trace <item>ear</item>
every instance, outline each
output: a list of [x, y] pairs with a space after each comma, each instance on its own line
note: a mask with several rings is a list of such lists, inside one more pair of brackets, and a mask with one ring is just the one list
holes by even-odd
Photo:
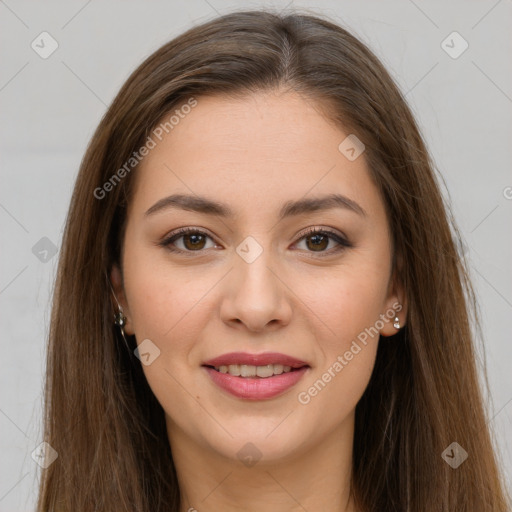
[[114, 265], [111, 270], [110, 275], [110, 279], [115, 296], [113, 299], [114, 306], [116, 311], [121, 306], [123, 315], [126, 317], [126, 322], [124, 328], [125, 334], [130, 335], [134, 334], [133, 326], [131, 320], [128, 304], [124, 288], [123, 279], [121, 271], [117, 265]]
[[[403, 287], [397, 278], [393, 278], [388, 289], [388, 294], [385, 303], [385, 307], [381, 317], [384, 325], [380, 331], [381, 336], [387, 337], [395, 334], [404, 327], [407, 316], [407, 301]], [[401, 327], [398, 328], [394, 326], [395, 318], [397, 318]]]

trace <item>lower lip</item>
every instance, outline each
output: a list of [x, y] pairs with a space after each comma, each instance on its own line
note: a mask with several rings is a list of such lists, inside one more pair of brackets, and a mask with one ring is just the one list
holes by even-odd
[[226, 373], [222, 373], [210, 367], [204, 367], [208, 373], [213, 382], [222, 389], [239, 398], [250, 400], [257, 400], [270, 399], [283, 393], [297, 383], [309, 368], [307, 366], [296, 370], [265, 378], [256, 377], [254, 378], [234, 376]]

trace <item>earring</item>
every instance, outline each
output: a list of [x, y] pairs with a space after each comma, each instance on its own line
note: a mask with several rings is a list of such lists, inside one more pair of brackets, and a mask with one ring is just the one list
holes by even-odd
[[131, 356], [131, 350], [125, 335], [124, 328], [127, 318], [124, 316], [122, 308], [116, 296], [110, 281], [107, 276], [107, 280], [110, 286], [111, 291], [116, 303], [117, 303], [118, 309], [114, 316], [114, 324], [119, 327], [122, 336], [125, 344]]
[[401, 325], [400, 326], [400, 321], [398, 316], [395, 316], [393, 325], [396, 329], [400, 329]]
[[114, 316], [114, 324], [120, 328], [120, 331], [123, 338], [125, 344], [129, 352], [131, 352], [128, 342], [125, 335], [124, 328], [125, 325], [127, 320], [122, 311], [122, 308], [118, 305], [119, 306], [119, 310], [118, 311]]
[[124, 316], [121, 308], [119, 308], [119, 310], [114, 316], [114, 324], [119, 327], [121, 332], [124, 338], [124, 326], [126, 323], [126, 317]]

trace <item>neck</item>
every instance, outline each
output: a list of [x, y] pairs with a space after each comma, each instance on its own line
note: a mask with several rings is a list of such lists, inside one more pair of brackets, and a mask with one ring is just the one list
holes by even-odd
[[[243, 510], [249, 512], [258, 512], [272, 506], [272, 511], [291, 512], [309, 510], [321, 510], [325, 512], [356, 512], [350, 493], [354, 420], [353, 414], [341, 425], [322, 439], [322, 443], [273, 460], [265, 460], [264, 453], [256, 463], [257, 455], [244, 464], [237, 456], [230, 458], [214, 450], [209, 446], [199, 445], [167, 417], [167, 428], [180, 488], [181, 502], [180, 512], [211, 512], [221, 510], [226, 512]], [[246, 448], [248, 455], [252, 449]]]

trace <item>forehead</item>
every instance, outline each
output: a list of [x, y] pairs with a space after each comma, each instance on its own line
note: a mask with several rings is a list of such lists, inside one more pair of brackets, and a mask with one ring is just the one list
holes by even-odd
[[[277, 210], [284, 202], [310, 194], [341, 193], [360, 203], [367, 204], [364, 208], [371, 211], [371, 204], [380, 200], [376, 189], [371, 180], [363, 154], [351, 162], [338, 148], [349, 134], [323, 116], [317, 103], [294, 92], [253, 92], [239, 99], [226, 96], [198, 96], [194, 107], [176, 112], [171, 123], [159, 131], [161, 140], [154, 136], [155, 146], [143, 160], [135, 172], [135, 190], [132, 207], [137, 210], [146, 209], [163, 196], [176, 192], [214, 197], [230, 204], [237, 213], [249, 215], [261, 211]], [[168, 122], [173, 112], [162, 117], [162, 123]]]

